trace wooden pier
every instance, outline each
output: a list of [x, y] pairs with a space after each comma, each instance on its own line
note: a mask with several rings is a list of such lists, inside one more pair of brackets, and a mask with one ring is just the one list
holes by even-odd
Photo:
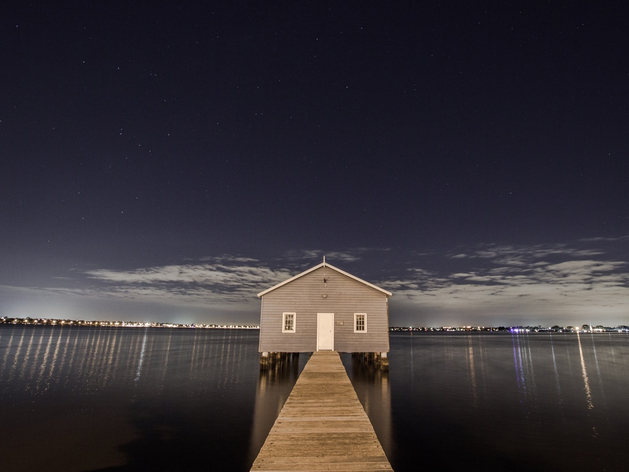
[[333, 351], [319, 351], [314, 353], [303, 370], [252, 466], [251, 471], [389, 471], [393, 470], [349, 379], [338, 353]]

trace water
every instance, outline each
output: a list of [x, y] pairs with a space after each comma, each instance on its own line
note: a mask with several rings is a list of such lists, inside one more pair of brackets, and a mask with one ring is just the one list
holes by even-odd
[[[71, 471], [94, 470], [104, 471], [167, 470], [246, 470], [255, 457], [250, 442], [263, 441], [277, 414], [269, 418], [269, 412], [279, 409], [288, 395], [298, 374], [295, 369], [266, 389], [259, 379], [258, 332], [242, 330], [210, 330], [17, 327], [0, 327], [0, 471]], [[261, 385], [268, 398], [256, 393]], [[257, 404], [266, 413], [256, 414]]]
[[[258, 368], [257, 331], [219, 330], [80, 328], [0, 326], [0, 471], [35, 471], [248, 470], [306, 361], [306, 354], [261, 376]], [[379, 372], [343, 354], [343, 361], [395, 470], [547, 470], [626, 470], [624, 449], [629, 432], [629, 406], [624, 397], [629, 388], [629, 336], [622, 334], [539, 334], [535, 335], [485, 334], [421, 334], [395, 333], [391, 335], [390, 373]]]
[[413, 464], [430, 462], [422, 470], [545, 471], [568, 470], [617, 471], [628, 469], [625, 450], [629, 433], [629, 404], [625, 396], [629, 390], [629, 337], [625, 334], [553, 334], [517, 335], [489, 333], [468, 335], [445, 333], [420, 335], [393, 335], [390, 374], [392, 433], [391, 461], [397, 471], [412, 470]]

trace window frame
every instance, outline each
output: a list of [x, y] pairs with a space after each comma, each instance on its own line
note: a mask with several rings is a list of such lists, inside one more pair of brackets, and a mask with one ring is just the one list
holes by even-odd
[[[295, 333], [296, 331], [296, 312], [283, 312], [282, 317], [282, 333]], [[292, 315], [292, 329], [286, 329], [286, 323], [288, 316], [286, 315]]]
[[[367, 313], [354, 313], [354, 333], [367, 333]], [[363, 329], [358, 329], [358, 321], [360, 316], [362, 316], [362, 323]]]

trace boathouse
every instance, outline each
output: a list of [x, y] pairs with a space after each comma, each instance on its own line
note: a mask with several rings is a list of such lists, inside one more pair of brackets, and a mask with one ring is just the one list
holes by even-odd
[[352, 353], [372, 353], [386, 359], [389, 348], [388, 300], [391, 293], [327, 263], [324, 257], [323, 262], [258, 294], [261, 301], [261, 309], [259, 351], [262, 355], [262, 360], [271, 353], [292, 353], [321, 351], [325, 350]]

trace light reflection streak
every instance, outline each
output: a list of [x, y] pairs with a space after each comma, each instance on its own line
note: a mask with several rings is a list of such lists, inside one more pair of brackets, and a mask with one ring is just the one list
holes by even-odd
[[24, 330], [23, 328], [20, 335], [19, 340], [14, 356], [13, 361], [9, 374], [8, 381], [11, 382], [16, 377], [17, 373], [17, 367], [19, 363], [19, 356], [21, 352], [24, 341]]
[[145, 328], [144, 336], [143, 339], [142, 344], [139, 361], [136, 375], [135, 380], [136, 382], [140, 380], [141, 372], [144, 359], [145, 350], [147, 338], [148, 330], [148, 328]]
[[[231, 383], [233, 380], [233, 369], [230, 368], [230, 361], [232, 358], [231, 354], [232, 348], [232, 343], [228, 341], [227, 346], [227, 368], [230, 373], [231, 371], [231, 377], [230, 375], [229, 382]], [[224, 376], [226, 383], [228, 380], [227, 375], [223, 375], [223, 378]], [[225, 374], [227, 373], [226, 371]]]
[[40, 391], [41, 384], [44, 378], [45, 372], [48, 366], [48, 358], [52, 343], [53, 337], [51, 333], [49, 333], [47, 346], [43, 355], [43, 361], [40, 366], [38, 378], [36, 384], [36, 391]]
[[110, 379], [114, 362], [114, 353], [116, 348], [119, 330], [116, 330], [108, 333], [108, 344], [106, 352], [104, 358], [106, 366], [104, 370], [103, 377], [103, 387], [107, 385]]
[[[522, 369], [522, 363], [521, 359], [519, 355], [519, 350], [516, 346], [516, 334], [512, 333], [512, 339], [514, 360], [516, 377], [517, 384], [520, 391], [523, 387], [525, 391], [524, 379]], [[519, 339], [518, 341], [518, 347], [519, 345]]]
[[[242, 358], [244, 354], [243, 349], [244, 351], [244, 345], [243, 347], [242, 339], [240, 334], [239, 332], [238, 349], [237, 359], [241, 359]], [[241, 369], [233, 369], [235, 373], [233, 376], [235, 384], [236, 383], [240, 383], [240, 377]]]
[[612, 358], [612, 364], [614, 367], [614, 371], [617, 372], [617, 367], [616, 363], [615, 354], [613, 346], [612, 336], [611, 333], [608, 333], [609, 340], [608, 338], [609, 343], [608, 344], [610, 347]]
[[[81, 338], [81, 347], [80, 352], [84, 353], [87, 347], [91, 345], [93, 337], [94, 337], [94, 333], [90, 331], [86, 340]], [[86, 364], [87, 360], [85, 355], [80, 355], [78, 362], [78, 374], [81, 379], [83, 376], [84, 368]], [[72, 355], [72, 362], [74, 362], [75, 357], [76, 353], [76, 349], [74, 349]], [[76, 338], [78, 338], [78, 331], [76, 331]], [[88, 367], [89, 369], [89, 362]]]
[[410, 348], [411, 346], [410, 355], [411, 379], [411, 388], [413, 392], [414, 390], [415, 382], [414, 355], [414, 345], [412, 331], [411, 332], [411, 337]]
[[129, 351], [129, 356], [127, 357], [126, 368], [128, 372], [131, 372], [135, 362], [135, 355], [138, 349], [138, 346], [141, 341], [139, 337], [134, 335], [131, 342], [132, 346], [130, 346]]
[[207, 352], [208, 346], [207, 342], [203, 342], [203, 347], [201, 355], [201, 369], [204, 369], [206, 366]]
[[107, 358], [106, 355], [108, 347], [110, 340], [110, 332], [105, 330], [99, 330], [99, 342], [100, 346], [98, 350], [98, 355], [94, 354], [94, 357], [97, 357], [97, 361], [94, 370], [95, 378], [94, 380], [97, 387], [98, 388], [102, 387], [103, 383], [103, 374]]
[[[63, 327], [60, 328], [59, 336], [56, 337], [56, 344], [52, 359], [49, 366], [47, 379], [46, 378], [44, 391], [47, 391], [50, 387], [55, 369], [57, 361], [60, 348], [62, 344], [63, 334]], [[51, 338], [53, 337], [51, 333]]]
[[14, 330], [11, 330], [11, 335], [8, 342], [7, 346], [5, 348], [5, 354], [4, 354], [2, 363], [0, 366], [0, 370], [4, 371], [6, 367], [9, 354], [12, 345], [15, 332]]
[[472, 391], [473, 400], [473, 404], [474, 408], [478, 408], [478, 397], [476, 376], [474, 362], [474, 351], [472, 343], [472, 336], [468, 336], [468, 361], [470, 372], [470, 376]]
[[[516, 333], [512, 333], [512, 341], [514, 353], [514, 361], [516, 372], [516, 378], [519, 389], [523, 399], [519, 402], [525, 407], [525, 400], [536, 400], [536, 388], [532, 355], [528, 335]], [[527, 407], [524, 412], [528, 415], [530, 412]], [[534, 403], [532, 406], [537, 407]]]
[[225, 362], [225, 333], [223, 333], [221, 347], [220, 361], [218, 370], [219, 372], [219, 378], [218, 382], [219, 388], [223, 388], [225, 384], [225, 381], [224, 376], [220, 375], [224, 370]]
[[[68, 352], [71, 352], [71, 346], [75, 344], [72, 340], [72, 330], [69, 328], [67, 335], [66, 341], [60, 363], [59, 368], [60, 373], [65, 367], [67, 370], [68, 362]], [[64, 381], [67, 382], [67, 376]], [[58, 376], [62, 378], [59, 381], [65, 377]]]
[[121, 352], [123, 344], [122, 334], [119, 330], [115, 330], [114, 338], [116, 342], [115, 350], [112, 351], [111, 372], [115, 373], [119, 371], [119, 366], [121, 357]]
[[550, 335], [551, 351], [552, 355], [554, 372], [559, 404], [561, 409], [563, 402], [561, 391], [559, 376], [557, 366], [555, 353], [553, 340], [552, 333], [549, 333]]
[[[31, 378], [34, 378], [38, 362], [36, 361], [38, 360], [41, 349], [43, 342], [44, 332], [42, 329], [40, 333], [39, 339], [36, 343], [37, 349], [36, 347], [35, 353], [32, 360], [32, 366], [30, 371], [28, 375], [30, 379]], [[35, 333], [33, 332], [31, 337], [35, 338]]]
[[481, 386], [482, 390], [481, 399], [486, 396], [487, 391], [486, 389], [487, 385], [486, 376], [485, 364], [486, 360], [486, 348], [483, 341], [484, 337], [479, 335], [478, 340], [478, 349], [480, 361], [480, 374]]
[[607, 399], [604, 388], [603, 383], [603, 379], [601, 374], [597, 352], [595, 341], [595, 335], [592, 333], [590, 334], [591, 338], [594, 358], [598, 381], [600, 389], [600, 404], [602, 404], [602, 409], [604, 413], [606, 419], [609, 423], [609, 417], [607, 407]]
[[166, 347], [165, 359], [162, 365], [162, 375], [160, 384], [163, 389], [164, 386], [164, 382], [166, 375], [168, 367], [169, 362], [171, 345], [172, 339], [172, 329], [169, 333], [167, 346]]
[[192, 349], [189, 366], [189, 372], [191, 373], [194, 371], [196, 358], [197, 357], [198, 341], [198, 331], [196, 330], [195, 329], [193, 338]]
[[597, 374], [597, 375], [601, 389], [602, 398], [604, 398], [604, 394], [603, 383], [600, 370], [599, 364], [596, 347], [594, 338], [594, 334], [590, 334], [591, 337], [593, 352]]
[[[0, 360], [0, 395], [13, 394], [43, 395], [47, 392], [64, 391], [76, 393], [101, 391], [115, 383], [140, 382], [144, 384], [154, 381], [160, 392], [169, 386], [169, 377], [175, 372], [188, 372], [188, 366], [193, 363], [196, 369], [188, 374], [188, 380], [195, 381], [210, 376], [217, 381], [212, 386], [204, 383], [199, 387], [205, 391], [227, 388], [232, 385], [247, 381], [240, 366], [242, 360], [250, 355], [249, 349], [256, 349], [244, 341], [241, 332], [220, 331], [191, 333], [169, 333], [165, 336], [151, 330], [136, 332], [102, 328], [97, 329], [60, 327], [41, 327], [9, 328], [1, 333]], [[175, 345], [179, 347], [173, 351]]]
[[18, 377], [20, 380], [25, 378], [26, 368], [30, 357], [30, 353], [33, 341], [33, 337], [31, 333], [31, 335], [29, 341], [27, 345], [25, 353], [23, 358], [21, 362], [22, 362], [22, 367], [21, 365], [20, 373]]
[[532, 354], [530, 340], [527, 335], [526, 341], [527, 345], [525, 350], [528, 352], [527, 361], [528, 366], [530, 375], [530, 382], [531, 386], [530, 390], [533, 395], [537, 394], [536, 393], [536, 386], [534, 370], [533, 356]]
[[586, 395], [587, 405], [588, 403], [588, 409], [592, 409], [594, 408], [587, 372], [585, 364], [584, 359], [581, 341], [579, 332], [577, 330], [577, 336], [580, 356], [581, 364], [582, 376], [584, 383], [584, 387]]
[[100, 350], [104, 350], [104, 346], [106, 333], [104, 330], [98, 330], [98, 334], [96, 338], [95, 346], [93, 347], [92, 352], [90, 356], [92, 359], [91, 365], [89, 365], [89, 372], [94, 372], [101, 367], [103, 360], [103, 356]]
[[568, 365], [568, 371], [571, 377], [573, 376], [572, 366], [571, 362], [570, 351], [568, 344], [569, 343], [565, 343], [566, 351], [566, 357]]

